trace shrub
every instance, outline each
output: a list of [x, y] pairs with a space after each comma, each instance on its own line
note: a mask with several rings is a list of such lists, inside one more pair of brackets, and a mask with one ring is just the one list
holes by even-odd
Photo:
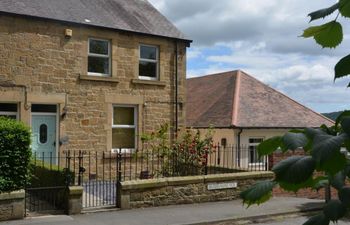
[[29, 176], [29, 165], [31, 154], [30, 143], [31, 137], [30, 130], [27, 126], [20, 122], [10, 119], [4, 117], [0, 117], [0, 185], [0, 193], [13, 191], [23, 189], [25, 186]]
[[74, 173], [65, 168], [59, 168], [58, 166], [54, 165], [49, 165], [46, 163], [41, 162], [43, 161], [34, 161], [36, 162], [31, 162], [31, 172], [32, 174], [29, 183], [30, 183], [30, 187], [52, 187], [67, 186], [70, 184], [74, 183]]
[[208, 164], [208, 155], [213, 152], [212, 129], [202, 138], [199, 131], [191, 130], [187, 130], [175, 143], [171, 144], [168, 138], [169, 126], [166, 124], [161, 126], [159, 130], [150, 134], [143, 134], [142, 137], [143, 145], [147, 150], [143, 150], [143, 155], [149, 162], [161, 161], [162, 165], [155, 174], [166, 177], [173, 176], [184, 176], [205, 174], [205, 169]]

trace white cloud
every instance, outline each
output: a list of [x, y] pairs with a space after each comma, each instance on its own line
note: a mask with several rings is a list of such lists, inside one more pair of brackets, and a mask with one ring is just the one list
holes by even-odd
[[315, 1], [293, 0], [222, 0], [218, 1], [206, 0], [148, 0], [152, 3], [194, 41], [188, 53], [188, 77], [197, 76], [237, 69], [242, 69], [253, 75], [260, 80], [281, 91], [307, 106], [313, 107], [316, 111], [330, 111], [343, 109], [346, 107], [350, 108], [350, 98], [346, 98], [350, 91], [346, 87], [350, 79], [342, 80], [333, 84], [333, 69], [336, 62], [343, 56], [347, 55], [350, 51], [344, 47], [350, 45], [350, 28], [348, 20], [340, 19], [344, 26], [344, 41], [341, 46], [335, 50], [323, 49], [312, 40], [299, 37], [304, 29], [312, 25], [316, 25], [334, 19], [336, 15], [332, 15], [328, 18], [308, 24], [307, 14], [313, 11], [329, 5], [336, 1], [322, 0]]

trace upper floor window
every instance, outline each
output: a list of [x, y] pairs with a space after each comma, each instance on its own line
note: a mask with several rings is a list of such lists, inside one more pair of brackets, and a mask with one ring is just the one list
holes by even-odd
[[159, 51], [158, 47], [154, 46], [146, 45], [140, 45], [139, 66], [139, 79], [150, 80], [158, 80], [159, 78]]
[[0, 116], [4, 116], [13, 119], [17, 119], [18, 113], [18, 108], [17, 104], [9, 103], [0, 103]]
[[111, 66], [111, 56], [110, 41], [106, 40], [100, 39], [89, 38], [88, 55], [88, 74], [90, 75], [103, 76], [110, 76]]

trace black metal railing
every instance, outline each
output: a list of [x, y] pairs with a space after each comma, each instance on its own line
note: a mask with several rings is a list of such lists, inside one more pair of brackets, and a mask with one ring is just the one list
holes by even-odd
[[185, 176], [204, 175], [226, 173], [234, 173], [250, 171], [266, 171], [269, 167], [268, 157], [259, 157], [255, 146], [234, 145], [224, 146], [218, 145], [214, 146], [206, 152], [193, 150], [185, 152], [178, 152], [181, 150], [176, 149], [177, 153], [171, 150], [164, 151], [161, 149], [153, 150], [142, 149], [131, 153], [124, 153], [121, 151], [120, 155], [121, 161], [122, 181], [130, 180], [143, 179], [166, 177]]
[[260, 158], [257, 154], [254, 146], [239, 146], [235, 145], [227, 146], [222, 146], [216, 145], [205, 151], [200, 151], [195, 149], [187, 150], [180, 149], [175, 151], [170, 149], [164, 150], [160, 148], [148, 150], [146, 148], [136, 151], [126, 151], [122, 149], [115, 152], [87, 151], [63, 151], [57, 154], [44, 152], [34, 153], [31, 161], [32, 173], [31, 179], [26, 188], [26, 207], [29, 212], [33, 211], [50, 210], [64, 210], [65, 205], [62, 201], [62, 195], [66, 192], [68, 186], [80, 185], [84, 189], [82, 203], [84, 208], [117, 206], [117, 194], [118, 182], [141, 179], [146, 179], [166, 177], [187, 176], [227, 173], [237, 173], [247, 171], [263, 171], [268, 170], [268, 160], [266, 157]]

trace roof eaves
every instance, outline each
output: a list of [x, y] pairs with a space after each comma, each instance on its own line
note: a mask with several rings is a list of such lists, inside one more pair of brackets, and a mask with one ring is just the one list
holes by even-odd
[[50, 21], [53, 22], [57, 22], [65, 24], [77, 25], [82, 26], [92, 27], [105, 29], [112, 30], [120, 32], [132, 33], [141, 35], [157, 37], [170, 39], [173, 40], [184, 42], [187, 44], [188, 48], [193, 41], [193, 40], [174, 37], [166, 36], [155, 34], [141, 32], [129, 30], [113, 28], [113, 27], [104, 26], [91, 24], [83, 23], [76, 22], [63, 20], [37, 16], [21, 14], [10, 12], [8, 12], [0, 11], [0, 15], [15, 16], [33, 19]]

